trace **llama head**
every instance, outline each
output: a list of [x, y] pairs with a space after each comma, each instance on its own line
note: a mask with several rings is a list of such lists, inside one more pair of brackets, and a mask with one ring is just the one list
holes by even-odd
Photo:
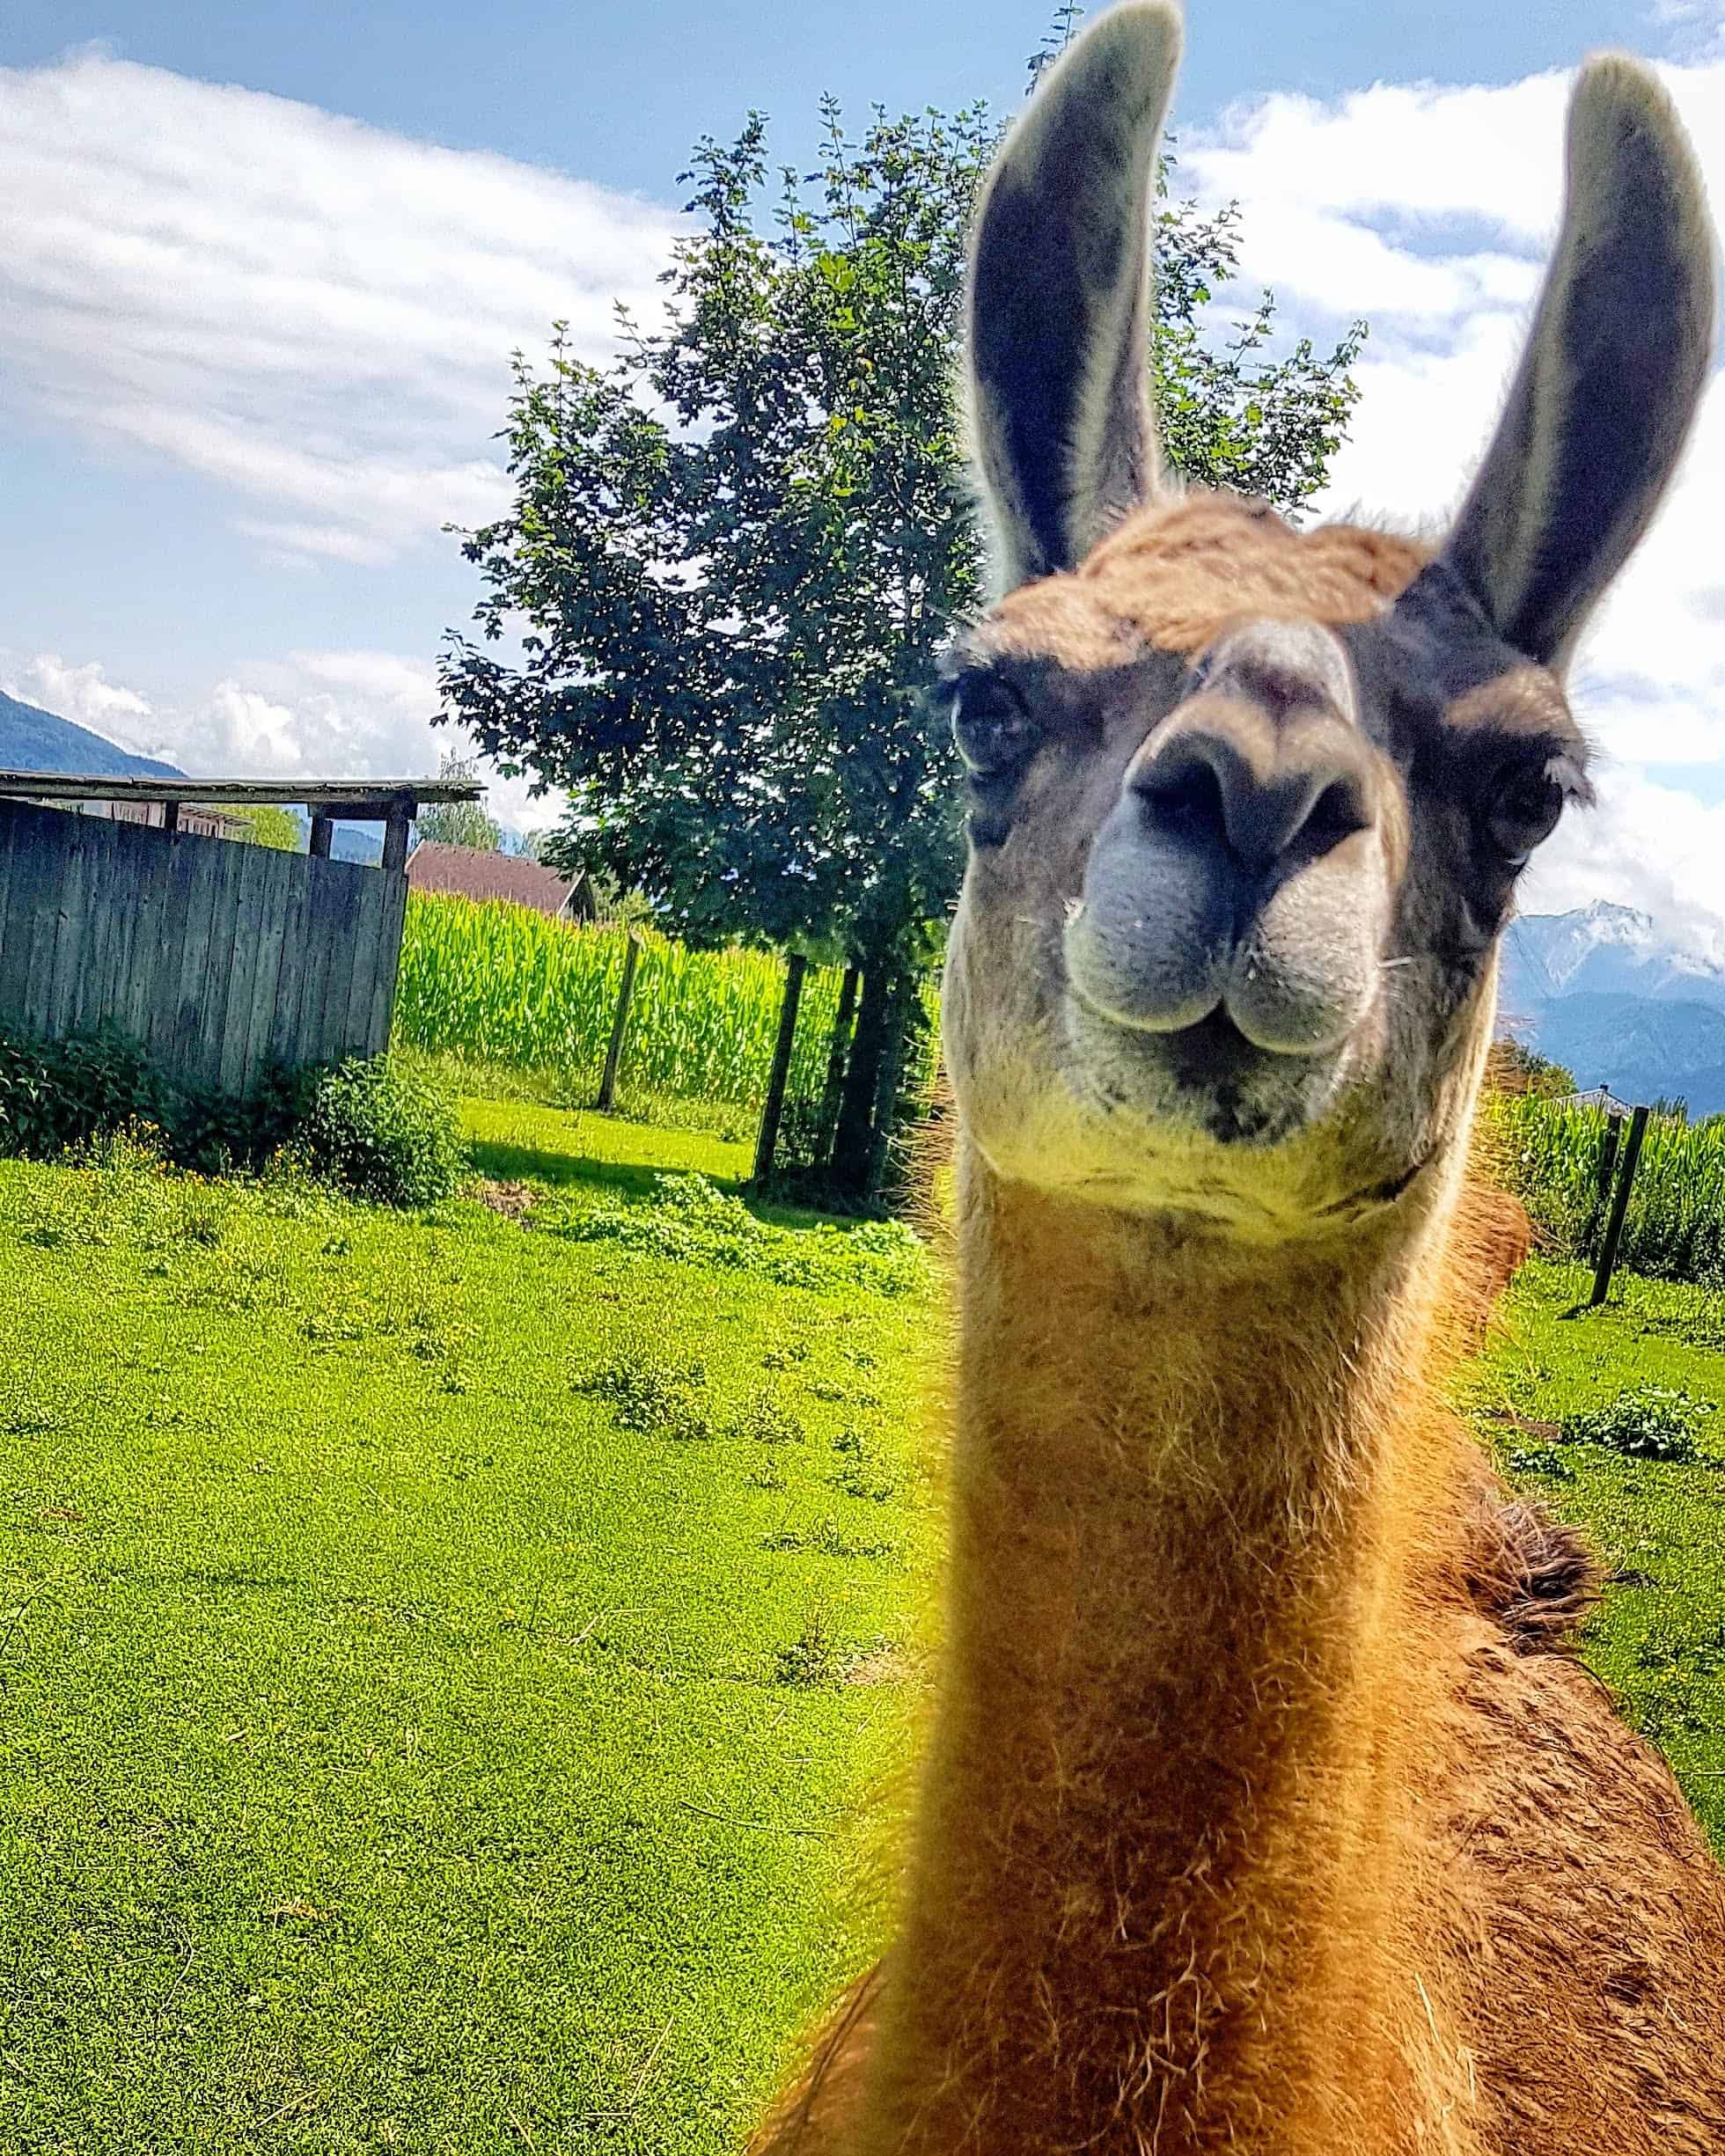
[[1151, 184], [1181, 33], [1173, 0], [1128, 0], [1097, 19], [1058, 64], [1009, 136], [979, 206], [967, 347], [976, 458], [995, 532], [1003, 598], [954, 648], [943, 686], [969, 778], [971, 855], [947, 969], [947, 1053], [970, 1137], [1002, 1176], [1123, 1208], [1194, 1217], [1229, 1235], [1274, 1238], [1340, 1227], [1406, 1192], [1464, 1129], [1493, 1022], [1496, 945], [1522, 869], [1567, 807], [1588, 800], [1587, 752], [1560, 682], [1582, 623], [1647, 527], [1677, 460], [1710, 364], [1713, 242], [1692, 153], [1650, 72], [1611, 56], [1582, 70], [1569, 110], [1565, 221], [1504, 415], [1453, 530], [1436, 550], [1347, 526], [1298, 532], [1262, 504], [1174, 494], [1160, 478], [1147, 361]]

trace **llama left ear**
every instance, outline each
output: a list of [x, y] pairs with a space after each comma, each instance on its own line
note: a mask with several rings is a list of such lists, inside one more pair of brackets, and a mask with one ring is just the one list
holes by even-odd
[[1052, 70], [1007, 137], [981, 197], [974, 228], [969, 299], [968, 357], [975, 453], [996, 526], [998, 573], [1005, 589], [1078, 563], [1118, 516], [1156, 491], [1156, 442], [1149, 404], [1149, 226], [1157, 145], [1179, 58], [1182, 22], [1176, 0], [1127, 0], [1096, 18]]
[[1586, 620], [1648, 527], [1674, 472], [1708, 377], [1714, 325], [1714, 240], [1696, 162], [1670, 102], [1650, 70], [1624, 57], [1603, 56], [1583, 69], [1569, 107], [1564, 224], [1507, 408], [1445, 551], [1445, 559], [1507, 643], [1542, 664], [1561, 664]]

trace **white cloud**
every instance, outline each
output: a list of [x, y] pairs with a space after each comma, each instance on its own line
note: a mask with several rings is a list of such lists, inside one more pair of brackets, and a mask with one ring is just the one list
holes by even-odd
[[1600, 805], [1595, 814], [1566, 818], [1558, 833], [1538, 857], [1520, 897], [1526, 913], [1562, 912], [1600, 898], [1637, 907], [1650, 914], [1671, 940], [1717, 961], [1725, 961], [1725, 803], [1710, 805], [1656, 779], [1640, 767], [1607, 768], [1599, 777]]
[[[135, 752], [165, 759], [195, 777], [385, 779], [435, 775], [446, 752], [472, 753], [472, 741], [459, 730], [431, 724], [439, 702], [434, 667], [414, 656], [383, 650], [306, 651], [248, 664], [187, 704], [156, 698], [110, 682], [99, 662], [70, 664], [56, 655], [42, 654], [0, 668], [0, 684], [10, 693], [99, 732]], [[562, 795], [532, 797], [530, 782], [481, 766], [488, 810], [510, 830], [547, 827], [562, 814]]]
[[[0, 400], [202, 475], [231, 496], [233, 527], [276, 561], [371, 564], [499, 506], [507, 490], [490, 437], [503, 414], [510, 348], [538, 349], [558, 316], [587, 356], [608, 351], [614, 297], [650, 312], [677, 222], [668, 213], [509, 159], [425, 145], [294, 103], [85, 54], [35, 71], [0, 72]], [[1566, 77], [1551, 73], [1505, 86], [1378, 84], [1326, 103], [1283, 95], [1232, 110], [1213, 130], [1182, 129], [1182, 173], [1210, 200], [1242, 199], [1244, 292], [1269, 282], [1301, 326], [1370, 319], [1360, 402], [1325, 506], [1428, 521], [1451, 510], [1497, 411], [1558, 213]], [[1539, 871], [1538, 903], [1571, 903], [1601, 892], [1641, 905], [1698, 941], [1725, 933], [1724, 814], [1660, 781], [1661, 763], [1725, 763], [1725, 591], [1712, 495], [1725, 465], [1725, 403], [1715, 385], [1675, 496], [1599, 621], [1574, 677], [1576, 708], [1607, 753], [1597, 814], [1568, 822]], [[429, 664], [391, 652], [305, 651], [234, 667], [187, 704], [114, 685], [98, 663], [40, 656], [19, 671], [18, 693], [198, 772], [429, 773], [454, 737], [429, 724], [437, 697]], [[1695, 57], [1664, 71], [1711, 175], [1714, 201], [1725, 203], [1725, 62], [1708, 40], [1725, 23], [1725, 0], [1663, 0], [1663, 18]], [[510, 823], [546, 823], [552, 809], [505, 781], [492, 803]]]
[[[1332, 516], [1363, 510], [1432, 529], [1455, 509], [1501, 407], [1560, 212], [1567, 76], [1550, 73], [1502, 87], [1378, 84], [1326, 103], [1281, 95], [1230, 111], [1216, 129], [1183, 136], [1182, 171], [1207, 200], [1241, 200], [1244, 290], [1272, 283], [1293, 322], [1369, 320], [1371, 334], [1357, 374], [1362, 393], [1321, 509]], [[1725, 764], [1725, 575], [1716, 545], [1716, 492], [1725, 467], [1725, 390], [1715, 376], [1683, 470], [1659, 520], [1596, 621], [1571, 675], [1572, 701], [1605, 756], [1597, 810], [1567, 821], [1534, 884], [1529, 906], [1581, 903], [1601, 893], [1642, 907], [1690, 942], [1725, 944], [1725, 812], [1658, 781], [1660, 764]], [[1717, 202], [1725, 202], [1725, 61], [1704, 58], [1662, 70], [1689, 127]], [[1725, 0], [1685, 10], [1685, 21], [1725, 20]]]
[[554, 319], [567, 319], [576, 353], [598, 358], [611, 349], [615, 299], [650, 312], [675, 222], [664, 209], [496, 156], [442, 149], [245, 88], [213, 85], [88, 50], [45, 69], [0, 71], [0, 156], [7, 204], [0, 225], [0, 393], [89, 435], [125, 443], [202, 475], [239, 497], [235, 524], [272, 550], [354, 561], [384, 561], [453, 522], [483, 520], [507, 497], [491, 437], [503, 416], [510, 349], [541, 350]]
[[147, 731], [152, 717], [149, 701], [135, 691], [107, 682], [104, 666], [95, 660], [72, 666], [54, 653], [33, 656], [11, 670], [0, 670], [0, 689], [18, 699], [38, 705], [127, 746], [136, 747], [138, 730]]

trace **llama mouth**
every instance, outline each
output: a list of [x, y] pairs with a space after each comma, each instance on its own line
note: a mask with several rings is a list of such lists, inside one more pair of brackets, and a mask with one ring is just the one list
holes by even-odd
[[1206, 1016], [1185, 1028], [1163, 1032], [1127, 1023], [1100, 1008], [1075, 988], [1068, 1000], [1068, 1038], [1087, 1092], [1110, 1111], [1125, 1111], [1153, 1122], [1181, 1124], [1224, 1146], [1265, 1147], [1290, 1138], [1316, 1120], [1334, 1096], [1336, 1058], [1295, 1055], [1263, 1049], [1248, 1038], [1220, 1004]]

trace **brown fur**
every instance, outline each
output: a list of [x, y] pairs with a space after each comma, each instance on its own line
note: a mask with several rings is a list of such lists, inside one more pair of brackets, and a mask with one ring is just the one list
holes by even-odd
[[1454, 1274], [1457, 1294], [1471, 1306], [1459, 1316], [1464, 1346], [1476, 1346], [1484, 1336], [1494, 1309], [1534, 1248], [1534, 1229], [1525, 1209], [1515, 1197], [1486, 1183], [1470, 1183], [1458, 1212], [1454, 1246]]
[[1134, 642], [1184, 656], [1199, 651], [1237, 620], [1320, 620], [1336, 626], [1371, 619], [1406, 588], [1429, 558], [1429, 550], [1405, 537], [1365, 527], [1337, 525], [1301, 532], [1261, 503], [1217, 493], [1135, 510], [1073, 574], [1044, 579], [1006, 596], [994, 613], [989, 634], [1002, 649], [1051, 656], [1069, 671], [1092, 671], [1115, 663]]

